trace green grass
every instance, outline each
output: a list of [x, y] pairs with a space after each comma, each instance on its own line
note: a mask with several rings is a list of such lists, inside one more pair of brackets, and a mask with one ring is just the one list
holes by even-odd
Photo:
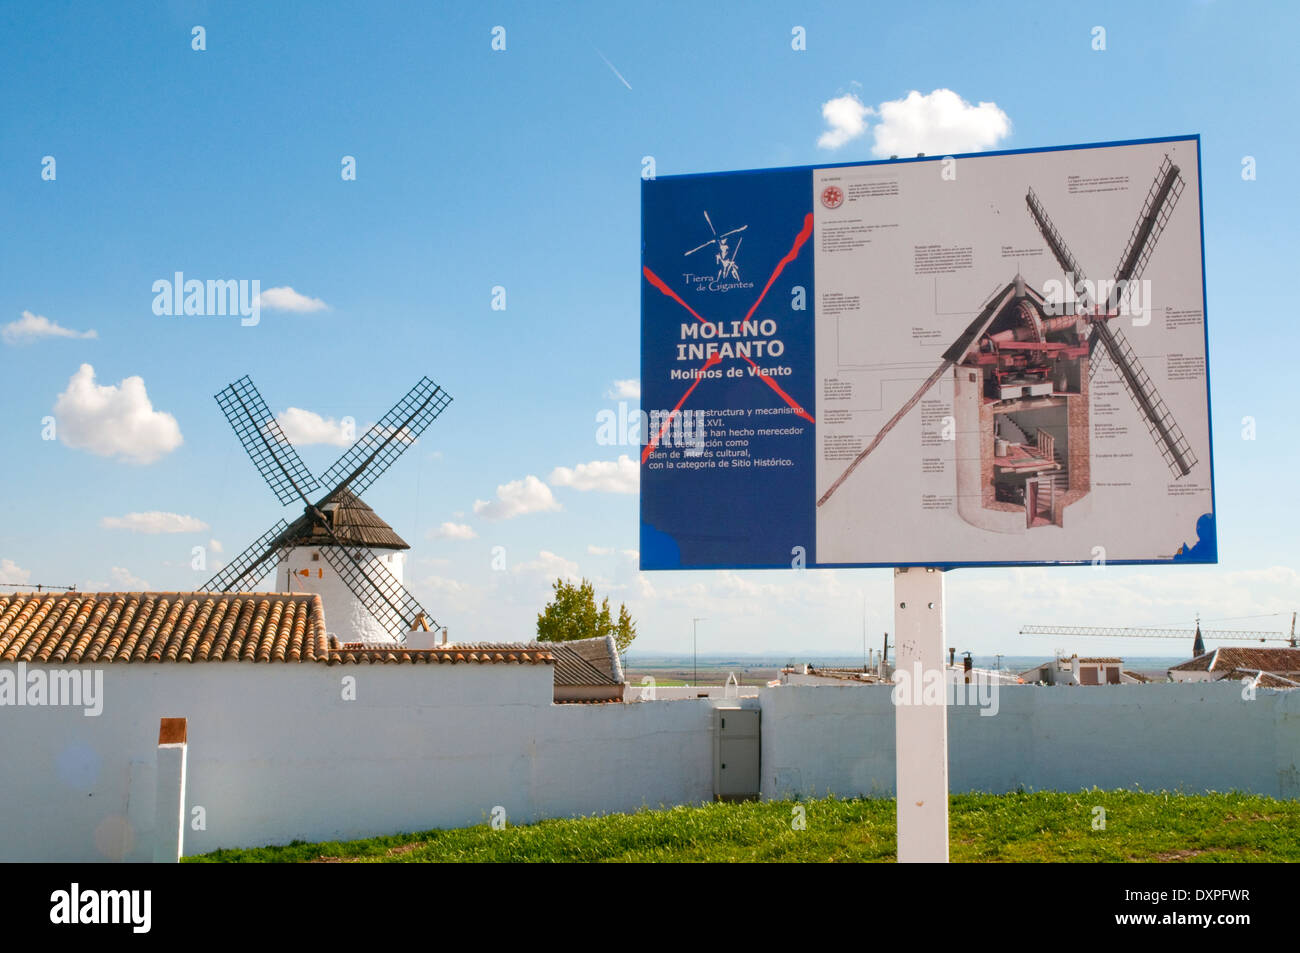
[[[489, 825], [372, 838], [363, 840], [219, 851], [185, 859], [189, 862], [731, 862], [885, 862], [895, 857], [895, 808], [893, 799], [830, 799], [709, 805], [539, 822], [495, 831]], [[951, 860], [971, 862], [1300, 861], [1300, 803], [1238, 793], [1198, 795], [1097, 790], [1075, 793], [958, 794], [950, 799]], [[791, 829], [796, 804], [805, 810], [806, 829]], [[1094, 807], [1105, 809], [1105, 830], [1094, 830]]]

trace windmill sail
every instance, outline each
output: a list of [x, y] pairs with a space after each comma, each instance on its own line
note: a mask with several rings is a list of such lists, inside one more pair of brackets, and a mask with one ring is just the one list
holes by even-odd
[[354, 547], [331, 546], [322, 548], [323, 555], [358, 600], [389, 634], [399, 641], [405, 641], [404, 633], [411, 630], [422, 622], [432, 628], [438, 627], [413, 594], [401, 584], [383, 564], [365, 549]]
[[318, 483], [305, 466], [247, 374], [219, 392], [215, 398], [246, 451], [273, 492], [283, 505], [296, 501], [318, 487]]
[[337, 489], [345, 486], [358, 496], [374, 482], [443, 411], [453, 399], [428, 377], [424, 377], [325, 472], [320, 481]]
[[[1095, 356], [1097, 345], [1101, 344], [1166, 463], [1176, 477], [1186, 476], [1198, 462], [1179, 426], [1122, 331], [1104, 319], [1091, 323], [1090, 354]], [[1126, 299], [1130, 282], [1139, 280], [1183, 190], [1183, 181], [1178, 167], [1166, 156], [1158, 171], [1117, 265], [1114, 285], [1121, 289], [1120, 304]], [[1058, 263], [1077, 284], [1084, 280], [1082, 270], [1031, 188], [1025, 197], [1029, 210]], [[1085, 288], [1079, 295], [1081, 305], [1092, 305]], [[1094, 377], [1099, 361], [1090, 362], [1089, 377]]]
[[1109, 327], [1106, 322], [1096, 322], [1094, 334], [1102, 343], [1127, 393], [1139, 411], [1149, 431], [1172, 473], [1179, 477], [1187, 475], [1198, 462], [1189, 444], [1158, 391], [1142, 366], [1134, 350], [1118, 327]]
[[274, 568], [281, 550], [271, 544], [289, 527], [286, 521], [281, 519], [205, 583], [200, 591], [215, 592], [250, 592]]
[[1084, 285], [1086, 278], [1081, 267], [1065, 243], [1059, 231], [1048, 216], [1036, 194], [1031, 187], [1026, 194], [1026, 202], [1031, 215], [1061, 268], [1073, 280], [1081, 309], [1091, 305], [1091, 301]]
[[856, 468], [863, 461], [876, 449], [886, 436], [914, 407], [954, 364], [961, 360], [998, 313], [1015, 294], [1017, 283], [1013, 281], [995, 294], [972, 322], [944, 353], [942, 363], [922, 384], [912, 396], [885, 424], [866, 448], [862, 450], [817, 502], [819, 507], [825, 504]]

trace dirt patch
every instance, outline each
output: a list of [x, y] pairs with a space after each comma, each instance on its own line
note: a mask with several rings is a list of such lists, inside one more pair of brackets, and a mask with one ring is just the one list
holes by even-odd
[[1178, 850], [1156, 854], [1152, 855], [1151, 860], [1161, 862], [1173, 862], [1180, 861], [1203, 854], [1204, 850], [1197, 849], [1195, 850]]
[[406, 854], [424, 846], [424, 842], [417, 842], [390, 848], [387, 852], [387, 856], [398, 856]]

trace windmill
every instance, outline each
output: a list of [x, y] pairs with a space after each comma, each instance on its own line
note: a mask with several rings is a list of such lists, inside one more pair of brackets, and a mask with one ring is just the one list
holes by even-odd
[[[385, 547], [409, 548], [358, 498], [448, 406], [452, 398], [426, 376], [327, 469], [318, 481], [306, 468], [249, 377], [245, 375], [214, 396], [244, 448], [281, 504], [302, 502], [305, 513], [291, 525], [281, 518], [205, 584], [204, 591], [242, 592], [251, 590], [296, 547], [310, 546], [312, 558], [324, 557], [341, 585], [389, 638], [405, 642], [405, 631], [438, 626], [381, 556], [375, 555]], [[331, 489], [314, 502], [308, 494], [325, 485]], [[296, 573], [324, 579], [324, 569]]]
[[[1090, 491], [1089, 384], [1095, 372], [1098, 345], [1112, 365], [1175, 479], [1188, 475], [1198, 460], [1120, 328], [1111, 323], [1123, 311], [1132, 283], [1139, 280], [1185, 186], [1179, 168], [1166, 155], [1148, 192], [1110, 282], [1092, 286], [1031, 187], [1026, 194], [1027, 210], [1078, 296], [1073, 305], [1060, 306], [1028, 286], [1020, 275], [997, 291], [942, 356], [942, 363], [880, 430], [817, 501], [820, 508], [934, 385], [953, 368], [957, 446], [958, 512], [968, 523], [997, 531], [1014, 532], [1045, 525], [1063, 525], [1064, 509]], [[1109, 288], [1105, 302], [1093, 301], [1092, 287]], [[979, 447], [960, 445], [977, 439]]]
[[714, 237], [683, 254], [688, 256], [711, 245], [717, 245], [715, 260], [719, 267], [716, 280], [720, 281], [727, 276], [740, 281], [736, 259], [743, 237], [737, 240], [735, 248], [730, 250], [726, 240], [730, 236], [746, 230], [748, 226], [744, 225], [719, 235], [713, 225], [706, 210], [704, 216]]

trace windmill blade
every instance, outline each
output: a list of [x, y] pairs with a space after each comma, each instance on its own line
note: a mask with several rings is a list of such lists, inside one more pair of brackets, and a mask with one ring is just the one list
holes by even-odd
[[747, 229], [749, 225], [744, 225], [726, 232], [720, 237], [724, 238], [736, 233], [741, 232]]
[[817, 507], [824, 505], [859, 464], [876, 449], [886, 436], [915, 406], [955, 363], [963, 359], [966, 353], [990, 325], [994, 318], [1015, 295], [1017, 282], [1012, 281], [993, 297], [972, 322], [944, 353], [942, 363], [924, 382], [908, 401], [891, 417], [865, 449], [861, 451], [818, 501]]
[[1155, 443], [1175, 477], [1186, 476], [1198, 462], [1181, 430], [1141, 364], [1135, 352], [1119, 328], [1110, 326], [1105, 320], [1094, 324], [1094, 339], [1101, 341], [1129, 396], [1139, 411]]
[[706, 209], [703, 214], [709, 226], [711, 231], [715, 238], [717, 237], [717, 233], [714, 227]]
[[1077, 292], [1080, 283], [1087, 279], [1072, 253], [1065, 244], [1059, 231], [1048, 216], [1035, 192], [1030, 188], [1026, 195], [1026, 202], [1031, 215], [1057, 261], [1068, 277], [1072, 277], [1080, 308], [1090, 306], [1092, 302], [1086, 290], [1082, 293]]
[[684, 253], [684, 257], [690, 255], [708, 246], [716, 243], [717, 239], [710, 239], [710, 240]]
[[1179, 199], [1185, 186], [1178, 167], [1166, 155], [1154, 179], [1115, 271], [1116, 284], [1124, 289], [1116, 305], [1122, 310], [1132, 282], [1140, 279]]
[[452, 398], [429, 378], [424, 376], [409, 392], [326, 471], [320, 480], [334, 489], [345, 486], [358, 496], [383, 473], [451, 402]]
[[327, 546], [320, 550], [353, 594], [380, 624], [398, 641], [405, 641], [405, 632], [412, 630], [422, 619], [432, 628], [438, 628], [437, 624], [408, 589], [403, 586], [382, 563], [363, 548]]
[[738, 240], [734, 250], [732, 252], [731, 258], [733, 262], [734, 262], [738, 254], [739, 249], [743, 242], [743, 237]]
[[1185, 184], [1180, 174], [1180, 170], [1166, 155], [1148, 192], [1143, 206], [1115, 270], [1115, 281], [1126, 281], [1140, 278], [1183, 190]]
[[303, 498], [319, 485], [305, 466], [285, 435], [250, 378], [246, 375], [219, 392], [215, 398], [246, 451], [272, 491], [283, 505]]
[[286, 521], [281, 519], [205, 583], [200, 591], [213, 592], [250, 592], [274, 567], [281, 550], [271, 544], [289, 528]]

